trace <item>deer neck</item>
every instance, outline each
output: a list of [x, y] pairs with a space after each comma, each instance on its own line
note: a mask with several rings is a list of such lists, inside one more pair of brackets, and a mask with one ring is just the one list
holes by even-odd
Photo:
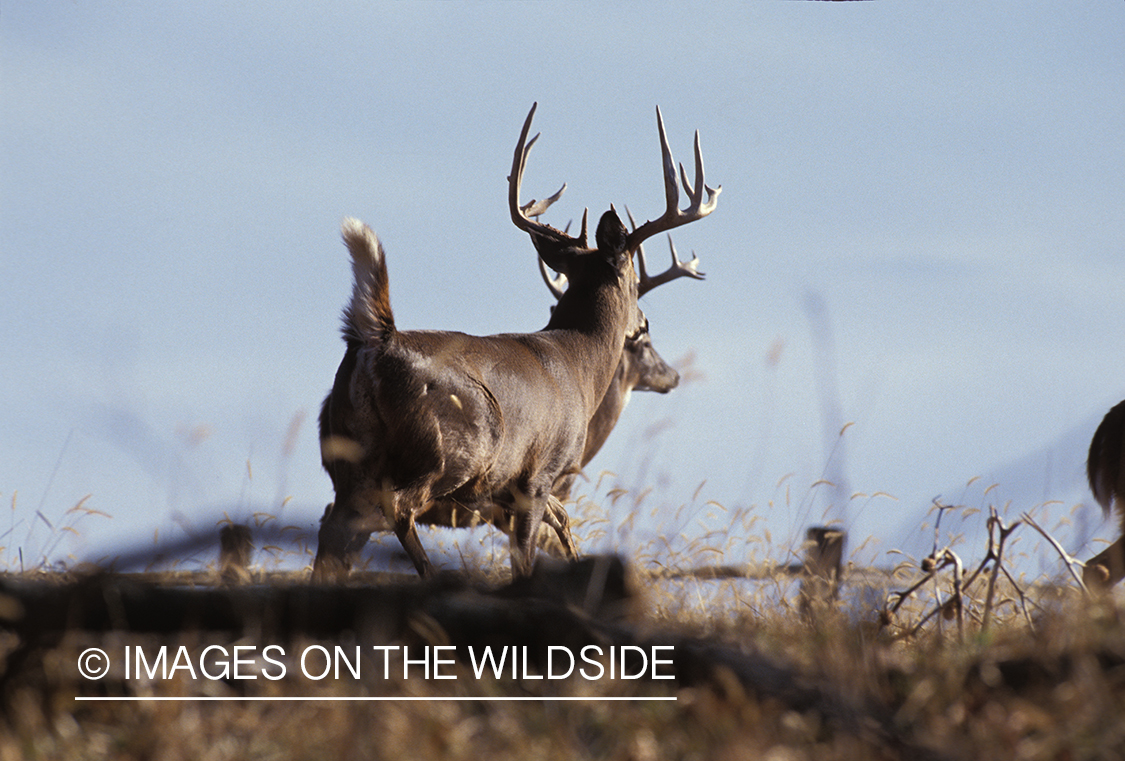
[[[592, 288], [575, 288], [582, 283], [574, 283], [556, 306], [545, 330], [555, 332], [561, 342], [566, 343], [589, 382], [590, 392], [587, 396], [588, 418], [593, 415], [616, 373], [624, 346], [625, 334], [631, 330], [630, 318], [635, 312], [635, 288], [631, 290], [622, 284], [623, 276], [611, 270], [611, 277], [605, 278]], [[632, 276], [631, 270], [624, 277]]]

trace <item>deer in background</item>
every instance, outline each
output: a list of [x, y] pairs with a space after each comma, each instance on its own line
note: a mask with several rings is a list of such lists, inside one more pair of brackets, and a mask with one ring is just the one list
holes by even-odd
[[[658, 109], [667, 208], [663, 215], [628, 233], [612, 207], [598, 221], [594, 248], [589, 248], [585, 214], [579, 238], [532, 220], [548, 202], [519, 206], [519, 193], [528, 152], [538, 136], [527, 140], [535, 109], [533, 104], [516, 147], [509, 181], [509, 209], [514, 225], [528, 233], [541, 259], [570, 281], [545, 328], [539, 332], [478, 337], [450, 331], [396, 331], [390, 303], [385, 257], [374, 232], [356, 220], [345, 220], [343, 238], [352, 258], [355, 281], [351, 301], [344, 312], [344, 335], [348, 348], [321, 412], [322, 459], [337, 494], [321, 522], [313, 581], [342, 579], [372, 531], [387, 520], [420, 574], [429, 576], [434, 570], [418, 537], [415, 520], [437, 501], [450, 501], [476, 511], [497, 503], [509, 505], [512, 514], [511, 557], [513, 577], [530, 575], [539, 532], [555, 483], [579, 469], [589, 425], [617, 370], [627, 337], [641, 333], [645, 321], [637, 305], [638, 283], [631, 256], [648, 237], [704, 217], [714, 209], [720, 189], [706, 187], [697, 132], [695, 186], [688, 185], [682, 165], [677, 176]], [[678, 181], [682, 182], [691, 202], [686, 209], [679, 209]]]
[[[1096, 499], [1107, 516], [1114, 507], [1122, 520], [1122, 532], [1125, 533], [1125, 402], [1121, 402], [1112, 408], [1105, 416], [1096, 430], [1091, 442], [1087, 463], [1087, 474], [1090, 487]], [[1087, 587], [1104, 589], [1114, 585], [1125, 578], [1125, 536], [1121, 536], [1103, 551], [1086, 563], [1082, 578]]]
[[[652, 391], [664, 394], [678, 386], [679, 374], [662, 359], [653, 346], [646, 318], [643, 330], [638, 334], [627, 338], [619, 365], [601, 404], [589, 422], [581, 464], [583, 469], [601, 449], [627, 405], [633, 390]], [[663, 283], [682, 277], [704, 280], [704, 273], [698, 272], [698, 258], [694, 253], [690, 262], [680, 261], [670, 234], [668, 240], [672, 261], [670, 268], [655, 276], [650, 276], [647, 271], [647, 263], [643, 244], [636, 247], [639, 273], [638, 299]], [[567, 284], [566, 275], [551, 276], [544, 262], [540, 258], [539, 265], [542, 277], [556, 299], [561, 299]], [[563, 475], [551, 492], [560, 501], [568, 500], [576, 473]], [[635, 221], [629, 213], [630, 224], [636, 229]]]

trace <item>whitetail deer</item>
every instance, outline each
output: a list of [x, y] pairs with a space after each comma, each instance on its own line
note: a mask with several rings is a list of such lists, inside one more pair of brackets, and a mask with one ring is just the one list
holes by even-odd
[[[634, 390], [667, 393], [679, 385], [679, 373], [660, 356], [653, 345], [646, 320], [638, 333], [626, 338], [620, 360], [609, 387], [588, 425], [580, 466], [584, 468], [599, 451], [618, 421]], [[417, 525], [459, 528], [471, 527], [481, 522], [490, 524], [507, 533], [511, 531], [512, 501], [510, 495], [502, 494], [491, 504], [467, 507], [451, 499], [437, 499], [430, 508], [414, 516]], [[562, 503], [569, 498], [575, 474], [571, 473], [562, 476], [554, 485], [544, 516], [545, 528], [553, 529], [558, 538], [558, 549], [572, 561], [578, 558], [577, 548], [569, 530], [569, 520]], [[659, 285], [680, 277], [703, 279], [705, 274], [698, 272], [698, 257], [694, 256], [690, 262], [681, 262], [669, 235], [672, 264], [666, 271], [655, 276], [648, 275], [643, 243], [637, 250], [639, 269], [638, 298]], [[544, 281], [556, 300], [562, 298], [567, 283], [565, 275], [552, 276], [540, 257], [539, 268]], [[549, 551], [558, 552], [541, 530], [540, 546]], [[392, 531], [393, 524], [385, 522], [374, 531]]]
[[[695, 185], [689, 186], [682, 165], [677, 176], [658, 109], [667, 208], [664, 214], [629, 233], [611, 207], [600, 219], [595, 236], [596, 248], [589, 249], [585, 214], [579, 238], [531, 220], [559, 196], [520, 207], [519, 193], [528, 152], [538, 136], [527, 140], [536, 105], [532, 105], [516, 147], [509, 182], [509, 210], [514, 224], [529, 234], [538, 253], [551, 268], [566, 275], [571, 285], [558, 302], [545, 329], [535, 333], [477, 337], [449, 331], [396, 331], [391, 308], [385, 258], [375, 234], [362, 223], [346, 219], [342, 233], [352, 258], [355, 283], [342, 328], [348, 348], [321, 412], [322, 459], [336, 490], [336, 499], [322, 520], [312, 578], [320, 582], [342, 578], [373, 530], [386, 518], [420, 574], [429, 576], [434, 570], [418, 537], [414, 522], [438, 499], [476, 508], [510, 499], [514, 521], [511, 552], [513, 577], [531, 574], [539, 528], [553, 487], [559, 478], [578, 469], [591, 419], [602, 401], [620, 361], [626, 338], [643, 330], [643, 316], [636, 304], [638, 283], [630, 258], [647, 237], [702, 218], [714, 209], [720, 189], [705, 186], [698, 132], [695, 143]], [[678, 184], [682, 182], [691, 202], [680, 210]]]
[[[1122, 522], [1122, 531], [1125, 535], [1125, 400], [1112, 408], [1105, 416], [1096, 430], [1091, 442], [1087, 463], [1087, 474], [1090, 487], [1096, 499], [1107, 515], [1114, 507]], [[1125, 536], [1121, 536], [1103, 551], [1086, 563], [1082, 579], [1088, 588], [1108, 588], [1125, 578]]]

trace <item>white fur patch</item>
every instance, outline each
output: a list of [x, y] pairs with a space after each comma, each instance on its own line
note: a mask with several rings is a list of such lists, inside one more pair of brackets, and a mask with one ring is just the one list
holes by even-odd
[[352, 254], [353, 259], [357, 259], [356, 254], [360, 252], [353, 246], [353, 242], [363, 242], [361, 250], [365, 257], [375, 262], [379, 261], [382, 256], [382, 250], [376, 235], [370, 227], [358, 219], [346, 216], [341, 223], [341, 233]]

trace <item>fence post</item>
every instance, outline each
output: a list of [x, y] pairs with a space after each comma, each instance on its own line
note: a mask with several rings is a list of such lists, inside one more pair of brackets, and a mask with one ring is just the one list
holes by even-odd
[[220, 531], [220, 550], [219, 561], [220, 577], [223, 582], [229, 584], [247, 583], [251, 580], [249, 569], [251, 554], [253, 549], [251, 531], [247, 525], [228, 524], [223, 526]]
[[843, 551], [846, 535], [843, 530], [821, 526], [807, 528], [805, 547], [805, 553], [800, 591], [800, 611], [806, 615], [812, 613], [815, 607], [820, 607], [833, 602], [838, 598], [838, 583], [842, 568]]

